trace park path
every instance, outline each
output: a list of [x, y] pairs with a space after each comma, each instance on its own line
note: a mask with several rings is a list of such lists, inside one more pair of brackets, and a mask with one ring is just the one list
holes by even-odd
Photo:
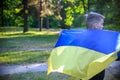
[[[32, 64], [20, 65], [14, 65], [10, 66], [0, 65], [0, 75], [12, 74], [16, 74], [30, 72], [42, 72], [47, 71], [48, 67], [48, 63], [47, 62], [45, 63], [36, 63]], [[116, 61], [114, 62], [107, 68], [106, 68], [105, 72], [106, 71], [104, 80], [120, 80], [120, 61]]]
[[[22, 64], [18, 65], [0, 65], [0, 75], [12, 74], [16, 74], [17, 72], [17, 74], [21, 73], [32, 72], [40, 72], [47, 71], [48, 66], [47, 62], [43, 63], [36, 63], [30, 64], [26, 64], [22, 65], [24, 64], [20, 65]], [[34, 51], [39, 50], [41, 51], [44, 50], [42, 51], [46, 50], [50, 50], [54, 49], [50, 47], [47, 47], [43, 48], [26, 48], [22, 50], [29, 50]]]
[[12, 74], [19, 73], [33, 72], [38, 72], [47, 71], [48, 65], [47, 63], [33, 63], [33, 64], [19, 65], [5, 66], [7, 65], [0, 65], [0, 75]]

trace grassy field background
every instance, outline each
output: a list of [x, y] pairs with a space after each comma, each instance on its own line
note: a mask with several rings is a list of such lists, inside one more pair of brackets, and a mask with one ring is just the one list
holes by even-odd
[[[9, 65], [16, 64], [23, 64], [39, 62], [46, 62], [48, 58], [51, 51], [52, 50], [47, 50], [41, 51], [39, 49], [43, 48], [41, 49], [53, 48], [58, 38], [59, 34], [58, 35], [57, 31], [53, 30], [44, 30], [41, 32], [37, 31], [39, 30], [33, 29], [30, 28], [29, 32], [25, 33], [22, 33], [22, 29], [21, 28], [17, 28], [11, 27], [13, 28], [0, 28], [0, 64], [5, 64]], [[36, 50], [33, 49], [38, 49]]]
[[77, 79], [64, 74], [57, 73], [53, 73], [49, 75], [45, 75], [48, 73], [46, 72], [39, 72], [35, 73], [26, 73], [18, 74], [10, 75], [0, 76], [0, 80], [79, 80], [81, 79]]
[[[53, 29], [47, 30], [45, 29], [41, 32], [40, 33], [37, 29], [31, 28], [30, 28], [29, 32], [25, 33], [22, 32], [22, 28], [10, 27], [11, 28], [7, 27], [8, 28], [4, 27], [6, 28], [0, 28], [0, 65], [8, 65], [25, 64], [36, 63], [43, 62], [47, 62], [48, 58], [50, 54], [51, 50], [39, 50], [40, 48], [45, 49], [49, 48], [53, 48], [59, 36], [59, 32], [57, 32], [61, 30], [56, 29], [58, 30]], [[74, 78], [67, 75], [62, 74], [58, 73], [53, 73], [49, 75], [47, 75], [47, 72], [39, 72], [35, 73], [29, 72], [30, 73], [14, 74], [10, 75], [6, 75], [0, 76], [0, 80], [80, 80], [75, 78]], [[30, 50], [32, 49], [38, 49], [36, 50]]]
[[[22, 28], [10, 27], [6, 27], [4, 28], [0, 28], [0, 65], [10, 65], [23, 64], [38, 63], [43, 62], [47, 62], [48, 58], [50, 54], [51, 50], [38, 50], [41, 48], [45, 49], [49, 48], [53, 48], [59, 36], [58, 30], [51, 29], [49, 30], [44, 29], [42, 32], [40, 32], [36, 29], [32, 28], [30, 28], [29, 32], [25, 33], [22, 32]], [[0, 76], [0, 80], [70, 80], [74, 78], [72, 78], [67, 76], [59, 73], [54, 73], [50, 75], [47, 75], [47, 72], [42, 72], [34, 73], [30, 72], [32, 73], [28, 73], [16, 74]], [[38, 49], [36, 50], [30, 50], [32, 49]]]

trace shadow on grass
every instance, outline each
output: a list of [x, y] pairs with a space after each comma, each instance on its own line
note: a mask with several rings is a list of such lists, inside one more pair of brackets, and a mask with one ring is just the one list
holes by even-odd
[[16, 64], [20, 64], [35, 63], [46, 62], [47, 61], [51, 51], [49, 50], [45, 50], [47, 51], [25, 51], [11, 52], [1, 53], [0, 56], [0, 64], [5, 64], [9, 65]]
[[26, 48], [39, 48], [43, 47], [41, 48], [48, 47], [54, 47], [55, 44], [58, 38], [58, 34], [50, 35], [33, 35], [30, 33], [25, 35], [21, 35], [21, 33], [18, 33], [20, 34], [16, 34], [20, 36], [13, 37], [13, 36], [17, 35], [15, 34], [11, 37], [8, 37], [0, 38], [0, 43], [1, 41], [0, 46], [0, 52], [7, 51], [11, 51], [22, 50], [23, 49], [24, 50]]
[[49, 75], [47, 75], [47, 72], [39, 72], [35, 73], [28, 73], [16, 74], [10, 75], [0, 76], [0, 80], [80, 80], [75, 78], [74, 78], [67, 75], [66, 75], [59, 73], [53, 73]]

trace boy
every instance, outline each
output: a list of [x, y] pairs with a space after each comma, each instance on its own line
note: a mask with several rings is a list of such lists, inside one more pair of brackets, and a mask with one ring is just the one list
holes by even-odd
[[[87, 29], [96, 29], [100, 30], [103, 29], [104, 18], [106, 18], [102, 15], [94, 12], [91, 12], [85, 15], [86, 19], [86, 25]], [[103, 71], [95, 76], [91, 79], [89, 80], [103, 80], [105, 74], [105, 70], [103, 70]]]

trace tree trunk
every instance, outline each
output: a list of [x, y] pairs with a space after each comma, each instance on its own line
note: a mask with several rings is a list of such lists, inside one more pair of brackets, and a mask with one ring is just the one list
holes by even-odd
[[84, 9], [84, 13], [86, 14], [86, 9], [84, 0], [82, 0], [83, 5]]
[[[46, 29], [49, 29], [49, 14], [46, 14]], [[45, 2], [46, 6], [44, 8], [46, 11], [48, 7], [49, 9], [48, 4], [48, 0], [43, 1]]]
[[60, 14], [62, 18], [61, 23], [60, 22], [61, 25], [62, 30], [63, 29], [67, 29], [67, 26], [65, 24], [66, 13], [65, 8], [68, 6], [63, 2], [65, 1], [61, 1], [61, 4], [63, 7], [60, 12]]
[[39, 24], [39, 31], [42, 31], [43, 24], [43, 20], [41, 14], [42, 16], [42, 0], [40, 0], [40, 11]]
[[23, 31], [24, 33], [28, 31], [28, 20], [27, 22], [28, 16], [28, 10], [27, 5], [28, 1], [27, 0], [23, 0], [24, 10], [24, 27]]
[[1, 10], [0, 8], [1, 12], [0, 10], [1, 14], [1, 25], [0, 26], [3, 27], [4, 25], [4, 17], [2, 16], [4, 16], [3, 12], [4, 8], [3, 0], [0, 1]]
[[43, 22], [43, 18], [41, 16], [39, 19], [39, 31], [42, 31]]
[[46, 28], [49, 29], [49, 17], [47, 15], [46, 20]]
[[88, 0], [88, 12], [90, 12], [90, 0]]

